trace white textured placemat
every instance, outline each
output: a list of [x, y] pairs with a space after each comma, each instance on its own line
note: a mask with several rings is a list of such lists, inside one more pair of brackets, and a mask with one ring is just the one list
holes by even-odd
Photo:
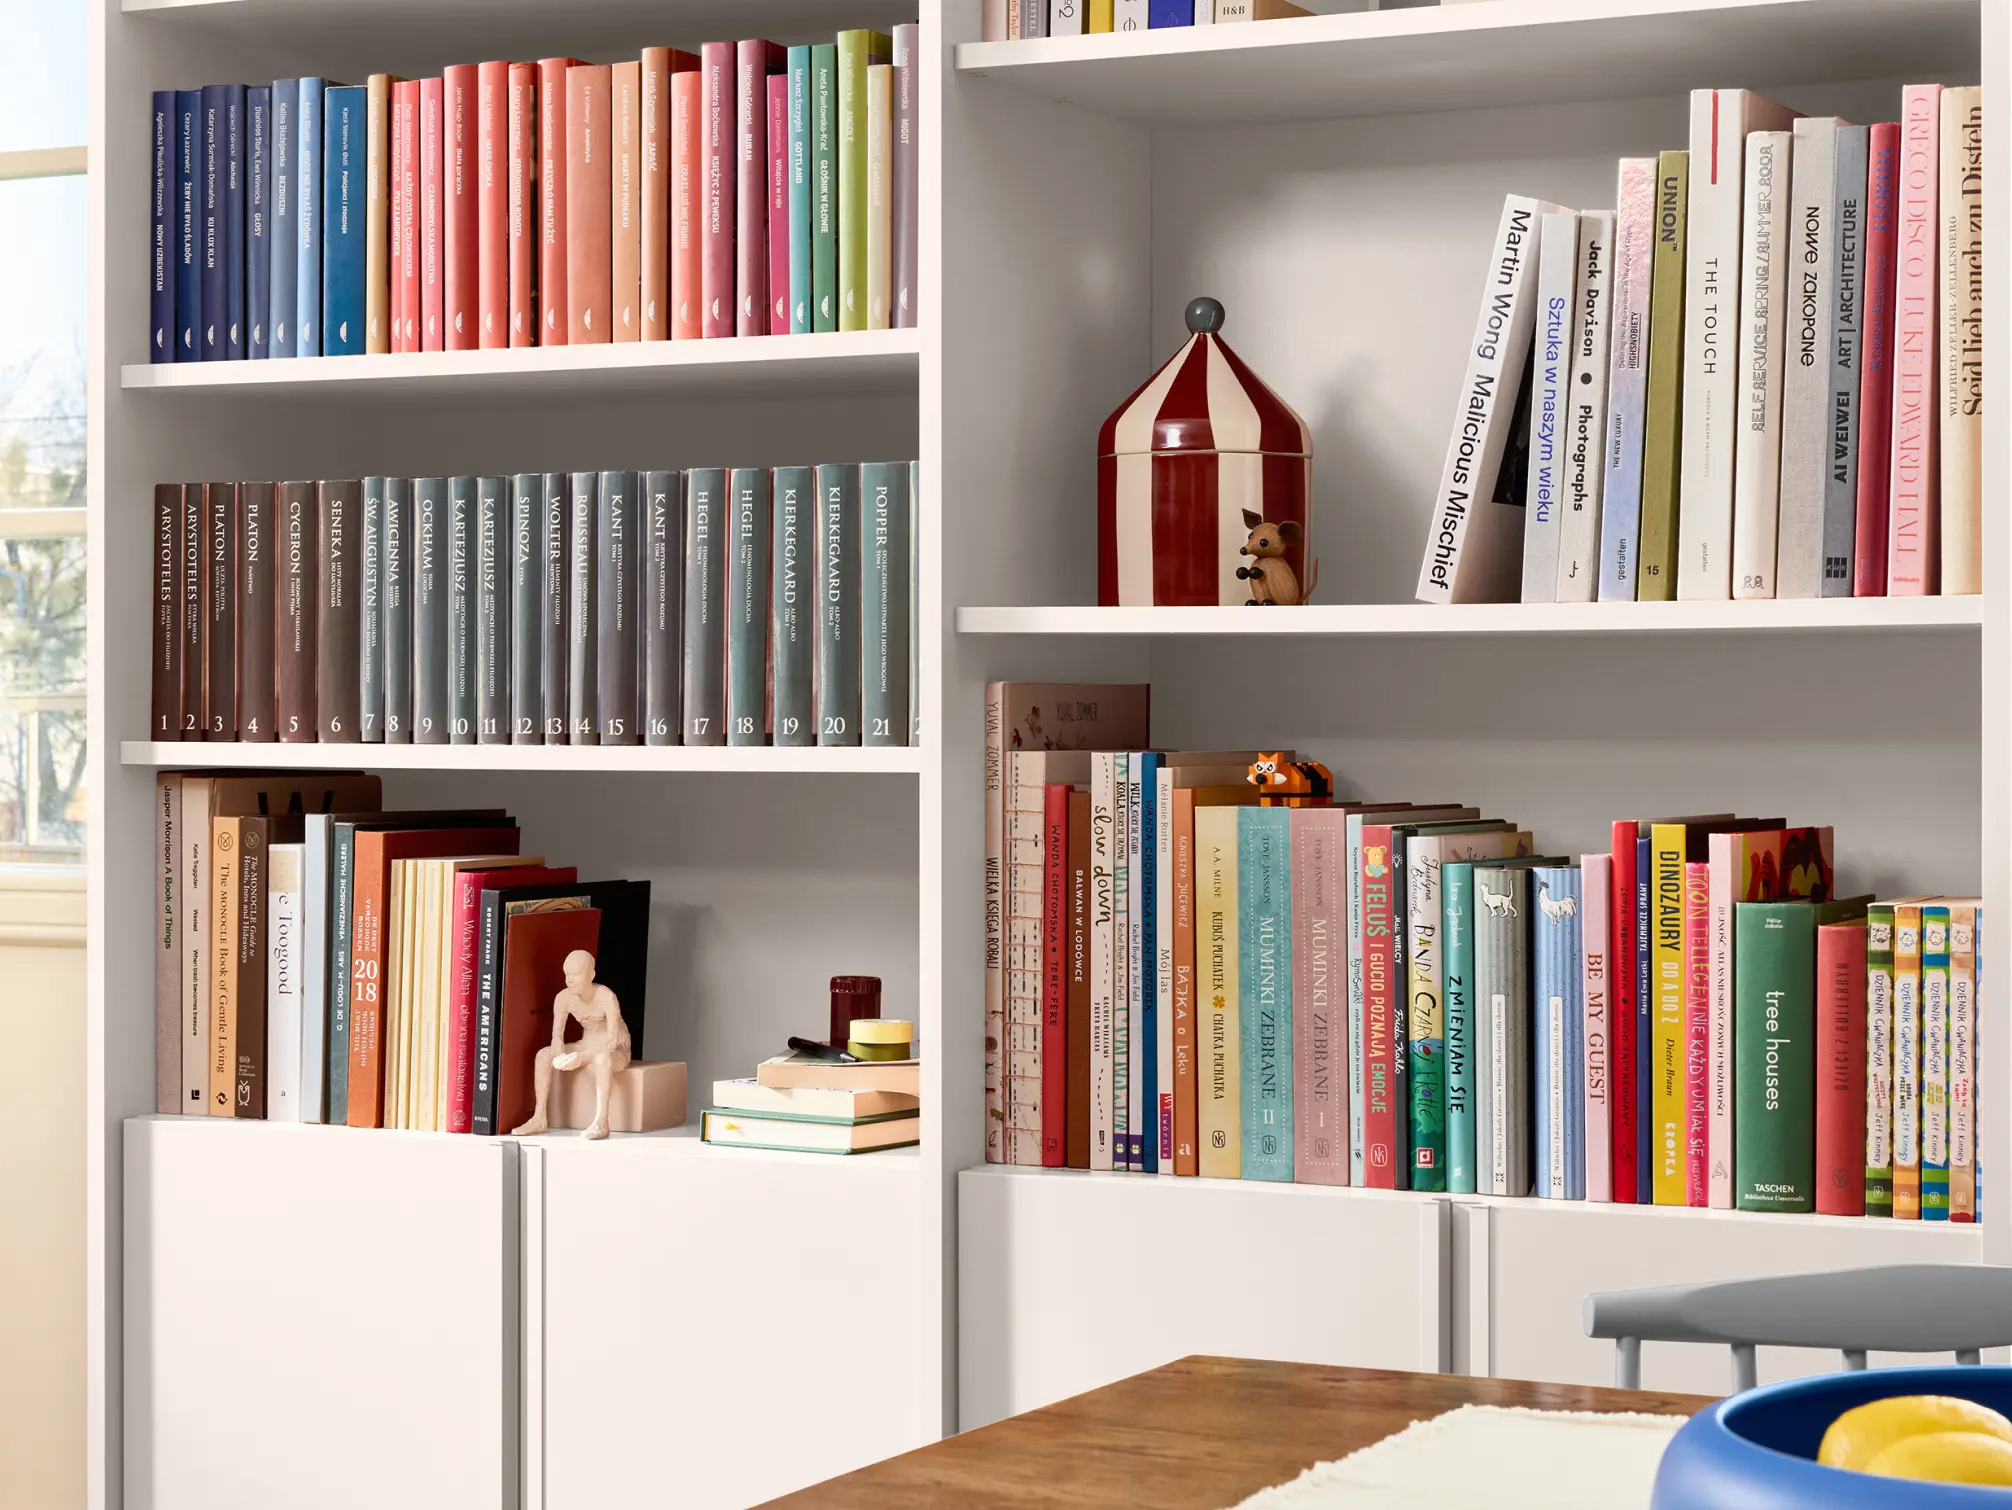
[[1686, 1418], [1672, 1416], [1562, 1412], [1469, 1405], [1411, 1426], [1340, 1460], [1316, 1464], [1297, 1479], [1248, 1497], [1236, 1510], [1555, 1510], [1647, 1510], [1661, 1453]]

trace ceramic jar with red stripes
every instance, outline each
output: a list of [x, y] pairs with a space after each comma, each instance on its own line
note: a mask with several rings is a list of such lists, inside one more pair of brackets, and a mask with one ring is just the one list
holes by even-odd
[[1218, 301], [1202, 297], [1189, 303], [1186, 316], [1190, 338], [1176, 355], [1109, 417], [1098, 434], [1099, 603], [1106, 606], [1233, 605], [1252, 602], [1251, 584], [1236, 573], [1252, 559], [1240, 553], [1251, 533], [1247, 511], [1274, 525], [1297, 523], [1299, 537], [1284, 556], [1301, 584], [1313, 559], [1310, 535], [1311, 436], [1302, 419], [1245, 365], [1218, 336], [1225, 314]]

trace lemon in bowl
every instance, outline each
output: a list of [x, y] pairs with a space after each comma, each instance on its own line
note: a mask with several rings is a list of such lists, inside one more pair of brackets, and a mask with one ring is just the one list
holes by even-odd
[[[2012, 1421], [1997, 1411], [1967, 1399], [1945, 1395], [1903, 1395], [1875, 1400], [1843, 1412], [1829, 1426], [1818, 1449], [1817, 1462], [1834, 1467], [1872, 1472], [1872, 1462], [1901, 1441], [1922, 1436], [1976, 1435], [1998, 1441], [2012, 1450]], [[1903, 1473], [1894, 1476], [1919, 1476]]]

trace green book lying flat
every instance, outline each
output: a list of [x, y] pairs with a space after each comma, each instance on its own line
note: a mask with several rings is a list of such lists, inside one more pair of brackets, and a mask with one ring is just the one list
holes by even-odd
[[919, 1141], [920, 1116], [917, 1111], [893, 1112], [852, 1120], [773, 1113], [755, 1115], [713, 1108], [702, 1114], [702, 1138], [707, 1143], [779, 1150], [845, 1154], [916, 1145]]

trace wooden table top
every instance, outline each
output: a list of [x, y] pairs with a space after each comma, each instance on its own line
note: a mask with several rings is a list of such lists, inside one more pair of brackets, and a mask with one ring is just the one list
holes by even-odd
[[771, 1502], [782, 1510], [1026, 1510], [1130, 1510], [1141, 1505], [1183, 1510], [1224, 1510], [1262, 1488], [1291, 1479], [1318, 1461], [1336, 1459], [1425, 1419], [1470, 1403], [1581, 1411], [1630, 1411], [1690, 1415], [1711, 1401], [1706, 1397], [1447, 1375], [1421, 1374], [1196, 1356], [986, 1427], [959, 1435]]

